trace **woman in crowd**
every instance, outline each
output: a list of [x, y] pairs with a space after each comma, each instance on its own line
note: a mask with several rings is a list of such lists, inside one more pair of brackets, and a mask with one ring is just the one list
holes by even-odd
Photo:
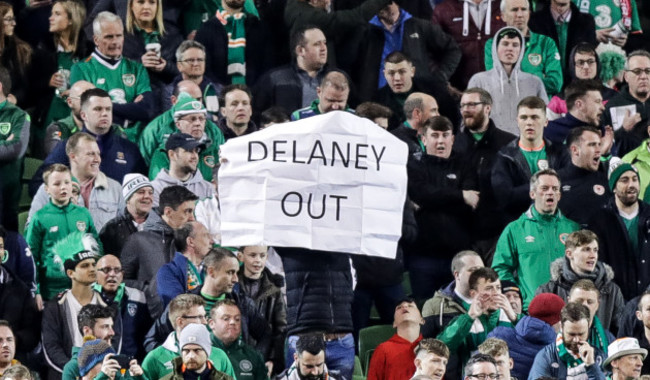
[[0, 15], [3, 23], [0, 35], [0, 52], [1, 56], [0, 63], [9, 71], [12, 81], [12, 86], [11, 93], [8, 98], [13, 103], [24, 109], [28, 107], [32, 104], [31, 100], [37, 95], [31, 89], [29, 85], [29, 75], [32, 59], [32, 50], [29, 45], [14, 34], [16, 26], [16, 19], [11, 5], [0, 0]]
[[[161, 98], [162, 90], [165, 84], [171, 82], [178, 73], [176, 66], [175, 51], [183, 40], [179, 33], [170, 33], [163, 20], [163, 10], [162, 0], [129, 0], [128, 5], [125, 26], [125, 37], [123, 55], [128, 58], [139, 61], [146, 67], [150, 78], [152, 90], [159, 104]], [[158, 104], [157, 114], [161, 112]]]

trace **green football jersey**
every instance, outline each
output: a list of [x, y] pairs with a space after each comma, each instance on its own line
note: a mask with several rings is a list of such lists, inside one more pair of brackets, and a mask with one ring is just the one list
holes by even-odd
[[637, 9], [636, 0], [573, 0], [574, 4], [579, 8], [581, 12], [591, 14], [594, 18], [597, 29], [602, 29], [612, 27], [623, 18], [622, 8], [629, 5], [631, 9], [629, 13], [630, 15], [627, 27], [632, 32], [637, 32], [641, 31], [641, 27]]

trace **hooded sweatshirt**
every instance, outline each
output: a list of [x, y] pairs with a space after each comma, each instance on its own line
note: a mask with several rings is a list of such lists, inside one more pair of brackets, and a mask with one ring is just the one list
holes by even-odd
[[185, 182], [170, 176], [168, 169], [162, 169], [151, 183], [154, 190], [154, 199], [153, 204], [156, 208], [159, 204], [159, 198], [162, 191], [166, 187], [179, 185], [184, 187], [191, 191], [201, 199], [212, 197], [214, 193], [214, 186], [209, 182], [204, 179], [200, 171], [198, 170]]
[[[493, 99], [492, 111], [490, 117], [498, 128], [519, 136], [519, 130], [516, 122], [517, 116], [517, 105], [519, 101], [528, 96], [538, 96], [548, 103], [548, 98], [543, 83], [537, 76], [523, 72], [520, 67], [524, 54], [524, 47], [522, 46], [517, 60], [509, 76], [499, 59], [494, 59], [494, 66], [491, 70], [477, 73], [469, 81], [468, 88], [479, 87], [489, 92]], [[498, 57], [497, 48], [498, 38], [494, 38], [492, 46], [492, 57]], [[510, 27], [499, 29], [497, 36], [506, 29], [510, 29], [519, 34], [521, 42], [526, 41], [517, 29]]]

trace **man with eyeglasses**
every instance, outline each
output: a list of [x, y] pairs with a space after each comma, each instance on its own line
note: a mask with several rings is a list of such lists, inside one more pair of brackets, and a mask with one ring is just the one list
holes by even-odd
[[198, 86], [201, 94], [219, 96], [223, 88], [222, 84], [214, 81], [205, 75], [206, 59], [205, 47], [199, 42], [192, 40], [186, 40], [181, 43], [176, 51], [176, 66], [180, 74], [174, 78], [171, 83], [164, 88], [162, 95], [163, 97], [162, 102], [164, 111], [170, 109], [174, 103], [171, 101], [175, 89], [181, 81], [189, 80]]
[[468, 169], [475, 173], [478, 179], [478, 190], [481, 194], [481, 198], [476, 209], [471, 231], [474, 243], [473, 248], [487, 260], [491, 260], [498, 236], [508, 221], [499, 208], [491, 184], [491, 174], [499, 150], [512, 141], [516, 139], [516, 136], [497, 127], [490, 117], [493, 99], [489, 92], [477, 87], [467, 89], [463, 92], [460, 103], [460, 110], [464, 129], [456, 135], [453, 149], [464, 161]]
[[[173, 107], [175, 126], [178, 132], [190, 135], [195, 139], [205, 145], [201, 150], [199, 154], [198, 168], [203, 178], [207, 181], [212, 181], [212, 170], [215, 164], [219, 162], [219, 146], [225, 142], [223, 134], [219, 128], [214, 127], [212, 135], [215, 139], [214, 140], [206, 133], [207, 121], [207, 110], [200, 101], [196, 100], [187, 93], [180, 93]], [[166, 152], [162, 149], [158, 149], [151, 158], [149, 174], [150, 179], [156, 178], [157, 174], [163, 169], [170, 169], [170, 162]], [[161, 145], [165, 144], [164, 140]]]
[[546, 346], [538, 352], [530, 372], [528, 379], [533, 380], [543, 376], [548, 376], [560, 379], [575, 380], [583, 379], [596, 380], [605, 380], [605, 376], [600, 367], [606, 357], [604, 353], [598, 349], [593, 347], [587, 342], [589, 334], [589, 311], [586, 306], [576, 303], [568, 303], [561, 311], [561, 330], [557, 335], [556, 341]]
[[198, 172], [199, 153], [204, 149], [206, 145], [189, 134], [179, 132], [171, 134], [165, 143], [165, 150], [169, 160], [169, 169], [162, 169], [153, 180], [152, 184], [154, 191], [154, 207], [158, 206], [160, 194], [165, 187], [177, 185], [183, 186], [194, 193], [200, 199], [204, 199], [213, 196], [214, 189], [211, 183], [205, 180], [199, 170]]
[[52, 122], [46, 129], [44, 144], [44, 152], [47, 156], [53, 151], [55, 147], [59, 142], [68, 138], [74, 133], [83, 128], [83, 121], [80, 114], [81, 110], [81, 105], [80, 100], [81, 94], [87, 90], [96, 87], [91, 83], [80, 79], [69, 88], [69, 94], [65, 100], [71, 112], [68, 117], [58, 120]]
[[133, 357], [141, 361], [145, 355], [143, 342], [147, 330], [151, 325], [152, 321], [147, 308], [145, 293], [140, 290], [126, 286], [123, 282], [123, 269], [120, 261], [115, 255], [107, 254], [99, 259], [96, 266], [97, 276], [97, 281], [93, 286], [94, 290], [100, 293], [105, 303], [117, 310], [115, 317], [116, 325], [121, 326], [122, 332], [122, 353]]
[[[181, 294], [172, 300], [168, 307], [168, 319], [171, 323], [173, 327], [173, 331], [169, 334], [163, 344], [150, 351], [146, 356], [142, 364], [144, 372], [148, 379], [160, 379], [173, 371], [173, 360], [182, 354], [179, 345], [179, 338], [183, 329], [191, 324], [200, 324], [205, 325], [207, 322], [205, 307], [205, 302], [202, 297], [194, 294]], [[213, 346], [208, 357], [215, 369], [226, 373], [234, 379], [237, 378], [229, 359], [224, 351]]]
[[465, 375], [464, 380], [494, 380], [500, 378], [496, 361], [491, 356], [481, 353], [477, 353], [469, 359], [465, 367]]
[[[191, 99], [205, 104], [205, 97], [199, 85], [188, 79], [177, 82], [169, 96], [169, 99], [172, 106], [149, 123], [143, 131], [138, 144], [141, 153], [147, 165], [150, 165], [154, 154], [160, 149], [164, 148], [164, 144], [170, 134], [180, 131], [178, 130], [174, 116], [176, 110], [174, 106], [178, 103], [179, 99], [183, 93], [187, 94]], [[223, 133], [220, 129], [213, 121], [213, 111], [206, 108], [208, 112], [204, 130], [207, 138], [211, 140], [214, 144], [220, 145], [224, 141], [224, 137]], [[186, 96], [184, 104], [190, 101]]]
[[612, 125], [615, 130], [615, 145], [619, 156], [623, 156], [640, 145], [647, 136], [647, 127], [650, 116], [650, 53], [645, 50], [635, 50], [628, 55], [625, 68], [624, 79], [627, 84], [607, 103], [603, 119], [605, 125]]

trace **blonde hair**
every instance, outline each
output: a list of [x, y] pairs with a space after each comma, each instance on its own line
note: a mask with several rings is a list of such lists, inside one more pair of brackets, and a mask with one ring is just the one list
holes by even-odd
[[[163, 9], [162, 0], [156, 0], [157, 4], [154, 21], [154, 28], [162, 37], [165, 33], [165, 29], [163, 19]], [[132, 7], [134, 0], [128, 0], [127, 6], [126, 19], [126, 23], [125, 28], [127, 32], [133, 34], [134, 32], [134, 25], [137, 25], [138, 23], [133, 14]]]
[[[77, 46], [79, 43], [79, 37], [86, 15], [86, 9], [84, 4], [79, 0], [62, 0], [55, 3], [61, 5], [66, 13], [70, 23], [68, 27], [69, 31], [70, 31], [67, 42], [73, 52], [77, 50]], [[62, 33], [54, 33], [54, 41], [55, 47], [62, 45]]]

